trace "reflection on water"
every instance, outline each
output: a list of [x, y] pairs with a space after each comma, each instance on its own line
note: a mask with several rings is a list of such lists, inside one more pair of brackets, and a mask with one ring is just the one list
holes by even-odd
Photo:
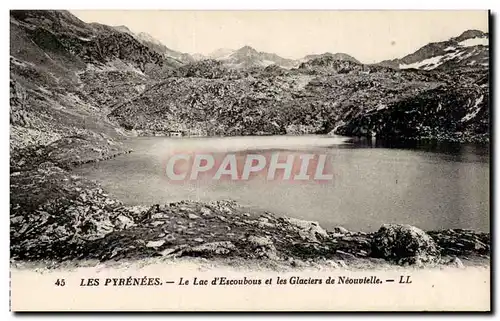
[[339, 145], [338, 148], [381, 148], [392, 149], [415, 150], [432, 153], [437, 157], [443, 157], [443, 159], [476, 162], [489, 162], [490, 153], [489, 152], [489, 144], [465, 144], [454, 142], [426, 141], [392, 141], [380, 139], [360, 138], [351, 138], [345, 141], [345, 144]]
[[[339, 224], [349, 229], [371, 231], [376, 230], [383, 223], [408, 223], [425, 229], [458, 228], [468, 228], [478, 230], [489, 230], [489, 151], [486, 145], [405, 143], [404, 145], [380, 141], [321, 136], [285, 137], [190, 138], [138, 138], [128, 142], [136, 152], [107, 161], [86, 165], [75, 171], [100, 182], [110, 194], [129, 204], [149, 204], [191, 199], [204, 201], [231, 198], [246, 205], [284, 215], [317, 221], [328, 229]], [[181, 151], [207, 151], [216, 153], [237, 152], [241, 155], [247, 153], [285, 151], [296, 154], [303, 153], [327, 153], [332, 163], [334, 179], [328, 183], [306, 182], [296, 183], [279, 181], [273, 182], [258, 179], [245, 182], [237, 181], [215, 181], [172, 183], [165, 178], [163, 166], [169, 155]]]

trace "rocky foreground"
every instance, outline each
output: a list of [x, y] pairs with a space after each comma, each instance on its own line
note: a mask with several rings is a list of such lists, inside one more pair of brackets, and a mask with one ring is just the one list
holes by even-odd
[[188, 201], [150, 206], [126, 206], [106, 194], [98, 185], [57, 166], [53, 162], [47, 161], [35, 167], [11, 172], [11, 208], [10, 212], [11, 256], [12, 261], [54, 261], [87, 260], [109, 261], [132, 260], [156, 257], [174, 258], [181, 257], [199, 257], [217, 260], [258, 260], [283, 266], [304, 267], [320, 264], [343, 268], [364, 262], [366, 266], [399, 265], [432, 266], [446, 264], [460, 266], [481, 263], [489, 264], [490, 234], [465, 230], [449, 230], [425, 232], [415, 227], [407, 225], [385, 224], [375, 233], [353, 232], [341, 227], [328, 231], [314, 222], [285, 217], [278, 217], [268, 212], [251, 211], [232, 201], [220, 201], [205, 203]]

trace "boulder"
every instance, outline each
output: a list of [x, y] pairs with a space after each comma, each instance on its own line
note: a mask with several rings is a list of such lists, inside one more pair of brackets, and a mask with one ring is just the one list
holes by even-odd
[[115, 223], [115, 227], [117, 227], [119, 229], [126, 229], [135, 226], [135, 224], [132, 219], [124, 215], [120, 215], [116, 218]]
[[349, 231], [345, 228], [341, 226], [337, 226], [333, 228], [332, 232], [336, 234], [340, 234], [343, 235], [349, 233]]
[[205, 207], [201, 207], [200, 210], [201, 215], [204, 216], [210, 216], [212, 215], [212, 211], [209, 208]]
[[269, 237], [265, 236], [249, 236], [248, 239], [248, 241], [252, 246], [257, 247], [268, 247], [273, 245], [273, 243], [271, 239]]
[[166, 213], [158, 212], [160, 213], [155, 213], [151, 215], [151, 219], [168, 219], [169, 217]]
[[300, 219], [284, 217], [284, 221], [289, 224], [295, 229], [297, 229], [300, 236], [303, 239], [310, 242], [318, 242], [323, 239], [328, 239], [329, 237], [328, 233], [316, 222], [312, 221], [300, 220]]
[[262, 229], [269, 228], [273, 228], [276, 226], [272, 223], [270, 223], [268, 218], [264, 217], [260, 217], [258, 221], [258, 227]]
[[266, 257], [272, 260], [277, 260], [279, 259], [276, 248], [272, 240], [269, 236], [257, 236], [253, 235], [248, 237], [247, 241], [251, 246], [255, 254], [259, 257]]
[[374, 235], [372, 241], [372, 256], [383, 258], [389, 261], [393, 261], [399, 264], [417, 264], [435, 262], [440, 258], [440, 252], [439, 248], [431, 237], [419, 228], [410, 225], [398, 224], [384, 224]]
[[146, 247], [151, 247], [155, 248], [160, 247], [165, 243], [165, 240], [158, 240], [156, 241], [149, 241], [146, 245]]

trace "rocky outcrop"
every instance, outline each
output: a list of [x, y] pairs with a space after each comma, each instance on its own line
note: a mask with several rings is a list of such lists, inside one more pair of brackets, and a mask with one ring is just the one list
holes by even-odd
[[317, 54], [307, 55], [303, 58], [301, 60], [302, 63], [314, 60], [320, 58], [327, 57], [326, 59], [332, 61], [330, 60], [350, 61], [359, 64], [361, 64], [357, 59], [347, 54], [343, 53], [335, 53], [335, 54], [328, 52], [321, 54]]
[[372, 244], [372, 255], [376, 257], [380, 257], [388, 260], [397, 262], [399, 264], [417, 264], [437, 262], [440, 257], [440, 251], [433, 238], [421, 230], [413, 226], [397, 224], [385, 224], [377, 231], [373, 237]]
[[172, 76], [180, 77], [199, 78], [211, 79], [224, 78], [232, 79], [243, 78], [245, 74], [241, 71], [229, 68], [219, 61], [210, 59], [211, 60], [203, 60], [191, 63], [180, 67], [172, 73]]
[[321, 55], [302, 63], [299, 67], [299, 69], [312, 73], [322, 73], [326, 74], [331, 73], [337, 73], [344, 74], [352, 72], [368, 72], [373, 69], [382, 69], [378, 67], [372, 67], [360, 63], [354, 59], [350, 59], [346, 57], [340, 57], [333, 55]]
[[65, 257], [72, 254], [77, 255], [74, 251], [88, 242], [102, 238], [116, 229], [115, 219], [122, 221], [126, 218], [130, 221], [133, 212], [120, 206], [119, 202], [108, 197], [102, 189], [88, 181], [72, 175], [50, 163], [41, 164], [34, 170], [11, 173], [11, 209], [10, 213], [11, 223], [11, 252], [21, 259], [44, 259], [50, 257]]
[[351, 118], [345, 118], [343, 124], [336, 128], [335, 133], [350, 136], [366, 136], [387, 139], [411, 139], [415, 140], [432, 139], [461, 142], [466, 141], [486, 141], [489, 129], [489, 101], [487, 91], [479, 87], [459, 87], [455, 88], [444, 86], [431, 89], [386, 105], [381, 104], [377, 107], [359, 114]]
[[481, 233], [470, 230], [456, 229], [450, 229], [452, 230], [436, 231], [431, 231], [427, 233], [435, 240], [437, 244], [442, 250], [443, 255], [456, 255], [472, 253], [486, 254], [490, 252], [490, 247], [491, 241], [489, 233]]
[[94, 136], [76, 135], [58, 139], [51, 143], [40, 146], [31, 146], [14, 150], [11, 155], [10, 162], [11, 172], [36, 170], [41, 163], [51, 163], [60, 168], [69, 169], [79, 165], [110, 159], [122, 154], [130, 153], [132, 151], [125, 148], [121, 142], [116, 142], [105, 136]]

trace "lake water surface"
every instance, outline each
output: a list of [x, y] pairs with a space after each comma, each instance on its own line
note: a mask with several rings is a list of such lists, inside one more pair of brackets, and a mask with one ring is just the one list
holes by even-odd
[[[282, 215], [317, 221], [326, 229], [340, 225], [352, 230], [375, 231], [384, 223], [404, 223], [414, 225], [426, 230], [450, 228], [461, 228], [489, 231], [489, 151], [486, 145], [452, 144], [391, 146], [377, 141], [370, 141], [331, 136], [270, 136], [265, 137], [189, 138], [144, 137], [132, 139], [126, 142], [135, 152], [106, 161], [85, 165], [76, 169], [76, 173], [99, 182], [109, 194], [130, 205], [164, 203], [188, 199], [204, 201], [224, 199], [232, 199], [248, 206]], [[244, 182], [232, 180], [173, 183], [167, 179], [164, 170], [165, 161], [173, 152], [196, 152], [201, 150], [213, 153], [270, 153], [278, 151], [295, 154], [304, 153], [328, 154], [332, 165], [334, 176], [333, 180], [321, 183], [310, 181], [303, 182], [271, 181], [255, 179]]]

